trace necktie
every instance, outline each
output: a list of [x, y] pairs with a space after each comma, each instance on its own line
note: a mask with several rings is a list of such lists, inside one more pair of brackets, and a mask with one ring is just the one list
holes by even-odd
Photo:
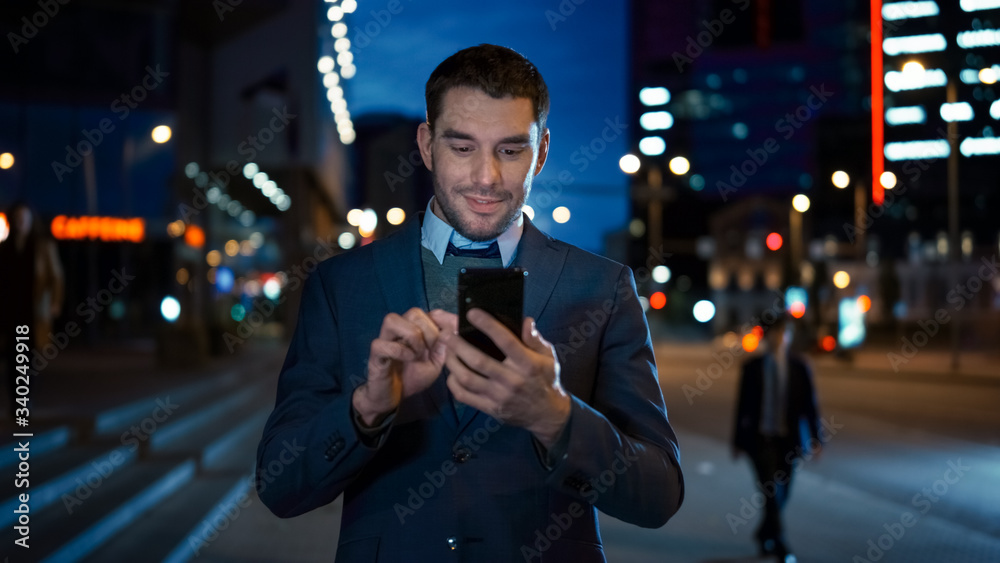
[[480, 258], [493, 259], [501, 259], [501, 255], [498, 244], [495, 240], [489, 247], [477, 249], [470, 248], [460, 249], [456, 247], [450, 241], [447, 248], [446, 255], [451, 256]]

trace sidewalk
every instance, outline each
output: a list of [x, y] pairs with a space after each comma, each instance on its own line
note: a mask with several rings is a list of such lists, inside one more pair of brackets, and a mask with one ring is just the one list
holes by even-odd
[[[935, 515], [933, 506], [924, 515], [912, 506], [903, 506], [820, 476], [805, 464], [795, 477], [790, 500], [785, 512], [786, 536], [800, 563], [825, 563], [878, 560], [882, 563], [967, 563], [1000, 561], [1000, 539], [958, 525]], [[679, 434], [686, 485], [686, 497], [680, 512], [664, 527], [657, 530], [644, 530], [602, 515], [602, 533], [609, 561], [620, 563], [638, 563], [666, 561], [680, 563], [731, 563], [772, 560], [755, 558], [756, 549], [752, 536], [760, 517], [759, 510], [753, 508], [752, 471], [747, 460], [732, 461], [727, 447], [720, 442], [680, 429]], [[898, 525], [905, 512], [916, 514], [916, 522], [909, 528]], [[875, 542], [876, 549], [870, 551], [869, 539]], [[900, 537], [888, 535], [890, 530]]]
[[[1000, 561], [1000, 539], [959, 526], [935, 515], [933, 508], [918, 517], [911, 528], [896, 526], [904, 512], [920, 513], [915, 508], [897, 504], [818, 475], [805, 466], [796, 474], [793, 493], [785, 513], [788, 541], [800, 563], [839, 563], [878, 560], [882, 563], [983, 563]], [[601, 514], [601, 531], [608, 561], [615, 563], [733, 563], [774, 561], [757, 557], [753, 534], [760, 515], [752, 505], [755, 490], [748, 461], [731, 461], [727, 448], [716, 440], [681, 430], [679, 434], [686, 482], [686, 497], [680, 512], [661, 529], [643, 529]], [[341, 506], [341, 500], [297, 518], [284, 520], [273, 517], [253, 494], [250, 502], [220, 535], [202, 550], [196, 560], [204, 562], [263, 561], [314, 562], [331, 560], [336, 547]], [[868, 539], [890, 547], [868, 554]], [[881, 538], [887, 531], [886, 525], [900, 536]]]
[[812, 354], [812, 359], [817, 366], [848, 366], [858, 369], [880, 370], [901, 376], [917, 375], [946, 377], [961, 376], [971, 378], [983, 378], [1000, 379], [1000, 351], [961, 351], [958, 357], [959, 361], [957, 369], [952, 368], [952, 356], [949, 350], [934, 349], [904, 350], [902, 345], [896, 349], [888, 346], [870, 345], [850, 352], [851, 359], [840, 358], [833, 354]]

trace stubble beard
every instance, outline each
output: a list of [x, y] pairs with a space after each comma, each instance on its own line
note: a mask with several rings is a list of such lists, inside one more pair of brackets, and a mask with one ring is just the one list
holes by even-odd
[[[504, 216], [500, 217], [492, 227], [485, 231], [473, 231], [474, 227], [469, 221], [465, 221], [462, 215], [450, 199], [444, 196], [446, 192], [436, 174], [432, 173], [434, 187], [435, 199], [443, 214], [446, 221], [462, 236], [472, 241], [481, 242], [495, 239], [509, 228], [519, 215], [524, 202], [523, 196], [518, 204], [510, 208]], [[476, 194], [476, 190], [472, 188], [457, 187], [454, 191], [450, 192], [457, 198]], [[505, 202], [509, 200], [507, 192], [501, 192]], [[496, 197], [497, 194], [488, 194], [488, 197]]]

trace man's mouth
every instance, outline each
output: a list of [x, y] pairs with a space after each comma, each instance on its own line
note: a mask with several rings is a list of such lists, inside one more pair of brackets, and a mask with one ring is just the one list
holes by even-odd
[[502, 199], [483, 198], [465, 195], [465, 198], [471, 210], [475, 212], [484, 213], [489, 213], [493, 211], [502, 203]]

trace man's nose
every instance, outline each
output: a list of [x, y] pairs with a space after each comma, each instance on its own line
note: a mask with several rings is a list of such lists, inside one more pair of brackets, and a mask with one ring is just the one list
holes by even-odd
[[500, 168], [499, 163], [495, 155], [491, 153], [481, 153], [477, 158], [472, 174], [473, 174], [472, 180], [475, 185], [480, 186], [491, 186], [497, 184], [500, 179]]

